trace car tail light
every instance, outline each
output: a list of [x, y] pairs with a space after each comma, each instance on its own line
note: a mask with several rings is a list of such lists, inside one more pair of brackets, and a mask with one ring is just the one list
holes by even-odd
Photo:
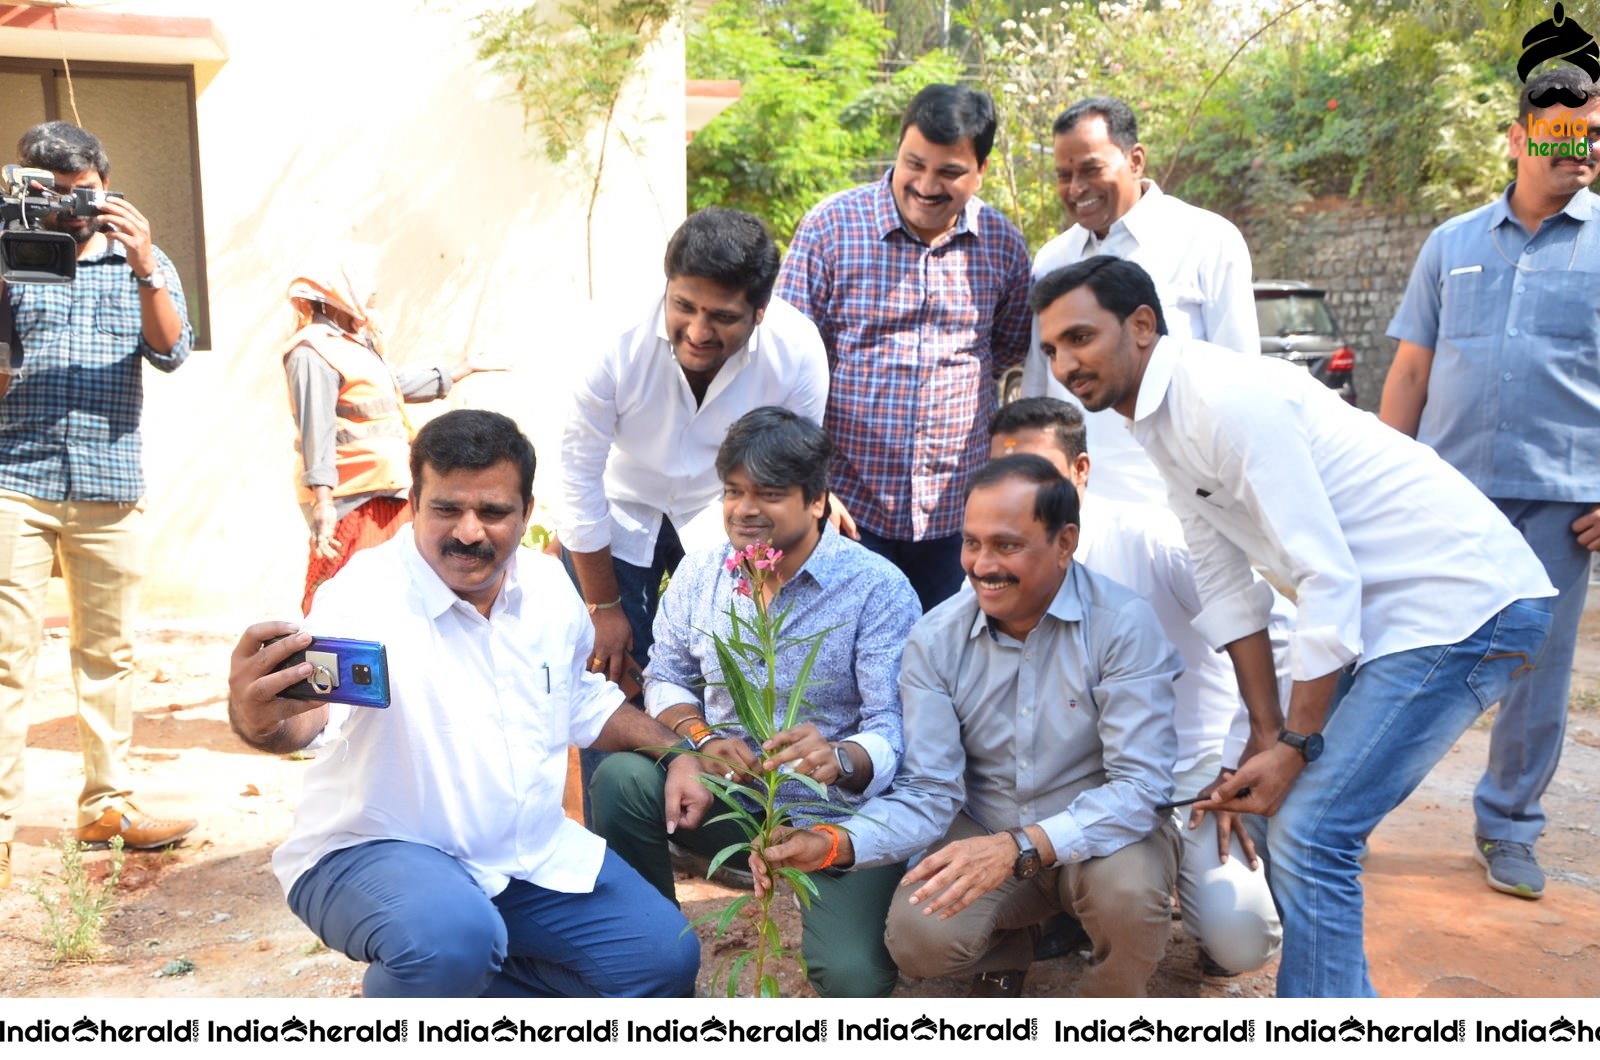
[[1342, 346], [1333, 351], [1326, 366], [1326, 370], [1332, 372], [1346, 372], [1353, 371], [1355, 364], [1354, 350], [1349, 346]]

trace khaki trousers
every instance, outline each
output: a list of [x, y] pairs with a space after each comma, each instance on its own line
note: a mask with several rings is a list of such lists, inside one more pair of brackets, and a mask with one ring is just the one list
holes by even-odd
[[70, 602], [70, 645], [80, 743], [84, 759], [85, 783], [79, 799], [78, 824], [88, 824], [129, 796], [131, 786], [127, 763], [131, 731], [134, 682], [132, 634], [145, 553], [140, 529], [144, 504], [40, 500], [0, 489], [0, 842], [13, 838], [24, 786], [24, 763], [29, 701], [35, 678], [47, 584], [54, 560], [59, 557]]
[[[1175, 826], [1168, 820], [1148, 836], [1105, 857], [1050, 867], [1029, 881], [1010, 879], [946, 921], [922, 912], [926, 905], [913, 906], [907, 901], [916, 888], [903, 887], [896, 891], [887, 920], [886, 944], [897, 965], [908, 977], [927, 978], [956, 974], [1025, 969], [1031, 964], [1041, 922], [1066, 910], [1081, 921], [1091, 941], [1093, 964], [1080, 983], [1078, 997], [1145, 997], [1147, 981], [1163, 955], [1171, 930], [1171, 895], [1177, 876], [1182, 841]], [[962, 813], [935, 849], [955, 841], [989, 833]]]

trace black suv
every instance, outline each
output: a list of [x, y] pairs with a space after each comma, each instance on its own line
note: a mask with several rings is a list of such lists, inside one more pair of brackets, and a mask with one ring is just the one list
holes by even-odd
[[1263, 354], [1281, 358], [1302, 365], [1319, 381], [1335, 391], [1351, 405], [1357, 403], [1353, 375], [1355, 360], [1353, 348], [1346, 343], [1326, 303], [1325, 291], [1298, 281], [1264, 280], [1253, 284]]

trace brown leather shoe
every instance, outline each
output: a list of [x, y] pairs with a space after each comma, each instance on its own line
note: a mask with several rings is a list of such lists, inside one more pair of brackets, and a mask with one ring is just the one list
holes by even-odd
[[968, 997], [973, 998], [1015, 998], [1021, 996], [1026, 973], [1026, 969], [979, 973], [973, 977]]
[[75, 837], [92, 848], [104, 848], [114, 836], [121, 835], [125, 849], [140, 850], [160, 849], [174, 844], [190, 832], [198, 823], [193, 820], [169, 820], [145, 816], [129, 802], [123, 809], [108, 808], [96, 822], [76, 828]]
[[0, 843], [0, 889], [9, 887], [12, 880], [11, 861], [11, 842]]

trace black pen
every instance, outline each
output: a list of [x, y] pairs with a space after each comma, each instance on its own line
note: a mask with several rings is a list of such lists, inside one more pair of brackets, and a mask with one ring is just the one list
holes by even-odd
[[[1158, 812], [1165, 812], [1191, 805], [1204, 799], [1209, 799], [1211, 795], [1198, 795], [1191, 798], [1174, 802], [1158, 804], [1156, 808]], [[1235, 793], [1233, 797], [1237, 799], [1246, 797], [1251, 793], [1251, 789], [1247, 787]]]

